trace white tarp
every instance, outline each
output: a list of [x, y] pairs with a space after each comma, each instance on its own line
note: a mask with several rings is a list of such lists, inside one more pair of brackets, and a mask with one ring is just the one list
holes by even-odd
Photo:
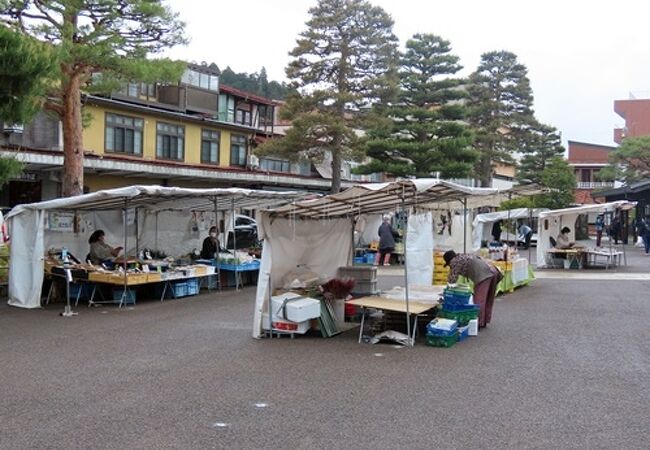
[[617, 209], [625, 210], [632, 209], [637, 202], [619, 201], [601, 204], [585, 205], [573, 208], [546, 211], [539, 213], [537, 248], [537, 267], [541, 268], [546, 266], [546, 253], [551, 248], [550, 237], [556, 239], [563, 227], [570, 227], [569, 239], [575, 242], [575, 226], [578, 216], [582, 214], [611, 212]]
[[[260, 191], [236, 188], [218, 189], [191, 189], [155, 186], [132, 186], [42, 202], [17, 206], [6, 216], [12, 235], [12, 240], [9, 273], [9, 305], [35, 309], [40, 306], [43, 277], [43, 259], [47, 249], [65, 247], [79, 259], [84, 260], [88, 250], [88, 238], [95, 229], [105, 230], [107, 242], [113, 246], [124, 246], [123, 208], [127, 208], [127, 254], [134, 254], [136, 244], [135, 231], [135, 208], [139, 208], [138, 248], [156, 248], [172, 255], [186, 254], [195, 248], [199, 249], [206, 233], [197, 228], [193, 211], [198, 211], [205, 215], [204, 220], [215, 221], [214, 211], [215, 203], [219, 211], [244, 208], [249, 209], [263, 208], [284, 203], [305, 196], [295, 192]], [[49, 230], [45, 227], [49, 212], [74, 211], [78, 218], [78, 232]], [[156, 234], [156, 221], [159, 226]]]
[[268, 212], [262, 212], [258, 221], [258, 233], [264, 241], [257, 290], [252, 335], [256, 338], [261, 337], [263, 328], [262, 319], [268, 308], [268, 298], [269, 278], [272, 290], [280, 288], [282, 280], [285, 276], [299, 267], [307, 269], [321, 276], [324, 280], [336, 276], [338, 267], [351, 265], [353, 252], [352, 247], [353, 228], [351, 219], [306, 220], [283, 218], [272, 218]]
[[472, 242], [472, 251], [478, 251], [481, 247], [481, 242], [492, 240], [491, 232], [492, 226], [496, 221], [500, 220], [504, 221], [508, 220], [527, 219], [531, 217], [538, 217], [540, 212], [545, 211], [549, 209], [541, 208], [532, 209], [524, 208], [511, 209], [513, 210], [499, 211], [490, 213], [478, 214], [473, 221]]
[[425, 285], [430, 284], [433, 277], [433, 249], [432, 216], [431, 212], [410, 214], [408, 220], [406, 240], [406, 261], [409, 285]]

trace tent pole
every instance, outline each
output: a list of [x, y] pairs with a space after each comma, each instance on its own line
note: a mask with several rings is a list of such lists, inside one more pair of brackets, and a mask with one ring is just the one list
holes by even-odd
[[352, 240], [351, 244], [352, 250], [352, 257], [351, 255], [352, 260], [348, 262], [350, 266], [354, 265], [354, 258], [356, 255], [355, 234], [355, 229], [356, 223], [354, 218], [352, 215], [351, 220], [351, 226], [352, 224], [351, 230]]
[[408, 260], [406, 248], [408, 231], [408, 220], [407, 215], [405, 209], [405, 199], [403, 194], [402, 197], [402, 210], [403, 218], [406, 218], [405, 223], [403, 236], [404, 246], [404, 266], [405, 295], [406, 313], [406, 317], [407, 333], [411, 348], [414, 346], [414, 339], [411, 338], [410, 309], [409, 300], [408, 266]]
[[[221, 290], [221, 281], [219, 263], [219, 244], [214, 256], [214, 263], [216, 266], [216, 272], [218, 289]], [[218, 201], [216, 195], [213, 199], [215, 218], [215, 225], [217, 229], [217, 236], [219, 236], [219, 228], [218, 223], [219, 225], [218, 212]], [[225, 244], [227, 247], [227, 242]]]
[[138, 216], [139, 210], [137, 207], [135, 210], [135, 228], [136, 252], [135, 250], [136, 259], [138, 258], [139, 250], [139, 218]]
[[463, 226], [463, 253], [467, 253], [466, 245], [467, 241], [467, 197], [463, 197], [463, 219], [464, 217]]
[[155, 250], [158, 251], [159, 251], [158, 240], [158, 222], [159, 212], [161, 211], [156, 211], [155, 216]]
[[[233, 236], [233, 250], [235, 265], [238, 266], [239, 262], [237, 258], [236, 239], [236, 231], [235, 208], [235, 202], [234, 197], [231, 200], [231, 214], [232, 218]], [[234, 273], [235, 278], [235, 282], [236, 292], [239, 288], [240, 271], [239, 273], [236, 269]]]
[[[532, 223], [533, 213], [532, 208], [530, 208], [528, 209], [529, 213], [529, 225], [532, 231]], [[531, 258], [532, 254], [531, 245], [529, 245], [528, 248], [528, 263], [530, 266], [531, 262]], [[539, 234], [537, 239], [539, 240], [540, 237]], [[538, 230], [539, 228], [539, 223], [538, 225]], [[539, 245], [539, 242], [536, 244]]]
[[121, 299], [120, 303], [120, 307], [124, 304], [126, 304], [127, 296], [127, 248], [128, 239], [127, 228], [128, 199], [124, 199], [124, 204], [123, 230], [124, 238], [123, 260], [124, 280], [124, 288]]

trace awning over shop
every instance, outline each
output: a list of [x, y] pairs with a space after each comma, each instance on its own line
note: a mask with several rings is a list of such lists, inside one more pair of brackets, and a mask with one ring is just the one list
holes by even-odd
[[[12, 235], [9, 280], [9, 305], [35, 309], [40, 306], [41, 288], [43, 280], [43, 258], [46, 248], [46, 237], [53, 233], [46, 232], [46, 219], [49, 212], [73, 212], [79, 214], [79, 227], [83, 228], [92, 215], [97, 216], [103, 213], [105, 217], [94, 217], [94, 230], [99, 223], [114, 240], [122, 233], [125, 251], [129, 248], [127, 244], [129, 213], [134, 211], [135, 239], [137, 249], [137, 238], [143, 233], [154, 234], [145, 221], [138, 234], [137, 217], [140, 211], [151, 212], [155, 219], [157, 236], [157, 213], [174, 214], [182, 219], [182, 223], [174, 224], [167, 239], [190, 242], [198, 240], [198, 236], [188, 239], [188, 223], [196, 212], [214, 213], [214, 220], [218, 211], [229, 211], [233, 218], [235, 210], [269, 208], [305, 197], [305, 193], [291, 192], [261, 191], [235, 188], [191, 189], [156, 186], [132, 186], [42, 202], [17, 206], [7, 216]], [[55, 245], [85, 248], [87, 236], [80, 232], [59, 233], [54, 238]], [[122, 230], [120, 234], [115, 229]]]
[[272, 210], [274, 216], [295, 216], [312, 219], [344, 217], [385, 212], [399, 208], [446, 209], [464, 207], [469, 209], [481, 206], [498, 206], [501, 202], [516, 197], [533, 195], [543, 192], [538, 185], [523, 185], [509, 189], [475, 188], [437, 179], [413, 179], [387, 183], [358, 184], [342, 192], [315, 199], [297, 202]]

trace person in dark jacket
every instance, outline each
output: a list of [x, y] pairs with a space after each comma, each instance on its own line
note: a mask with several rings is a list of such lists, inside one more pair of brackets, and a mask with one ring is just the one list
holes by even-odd
[[475, 304], [480, 306], [479, 321], [479, 327], [485, 327], [491, 321], [492, 309], [493, 308], [497, 285], [500, 280], [500, 273], [496, 267], [479, 257], [474, 255], [462, 254], [456, 254], [453, 250], [449, 250], [443, 256], [445, 263], [444, 267], [450, 267], [450, 272], [448, 278], [448, 283], [455, 283], [461, 275], [473, 282], [474, 286], [474, 290], [473, 295]]
[[390, 265], [390, 257], [392, 252], [394, 251], [395, 243], [394, 237], [397, 234], [390, 224], [391, 219], [389, 215], [383, 215], [383, 221], [378, 231], [379, 238], [379, 250], [377, 253], [375, 264], [377, 265], [381, 263], [386, 266]]
[[215, 258], [220, 249], [219, 242], [217, 236], [217, 226], [212, 226], [209, 230], [209, 236], [204, 239], [200, 256], [203, 259], [211, 259]]
[[497, 242], [501, 242], [502, 227], [501, 226], [502, 221], [500, 220], [496, 220], [498, 221], [495, 221], [492, 227], [491, 234], [493, 238], [493, 240]]

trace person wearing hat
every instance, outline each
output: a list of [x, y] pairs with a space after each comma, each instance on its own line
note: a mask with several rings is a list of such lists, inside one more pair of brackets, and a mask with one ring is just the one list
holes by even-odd
[[500, 276], [498, 269], [478, 256], [465, 254], [457, 254], [453, 250], [449, 250], [443, 256], [445, 263], [445, 267], [450, 267], [450, 272], [448, 278], [448, 283], [455, 283], [461, 275], [473, 282], [474, 286], [474, 303], [480, 306], [479, 321], [479, 327], [484, 327], [490, 322], [497, 284]]

